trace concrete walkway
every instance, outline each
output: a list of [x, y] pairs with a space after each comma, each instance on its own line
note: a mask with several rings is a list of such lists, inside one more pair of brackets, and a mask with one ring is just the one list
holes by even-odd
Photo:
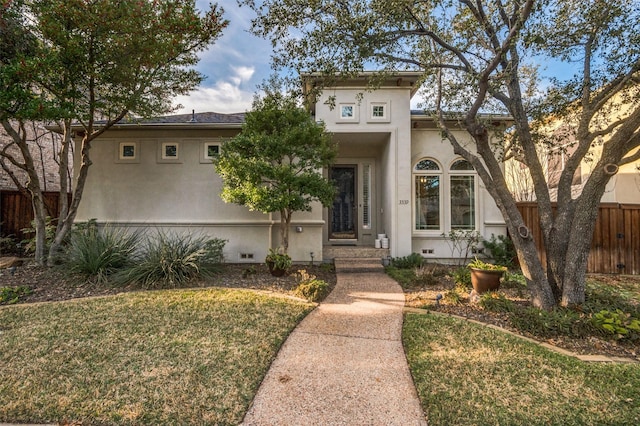
[[427, 425], [408, 367], [401, 340], [404, 299], [403, 292], [397, 283], [386, 276], [378, 259], [336, 259], [337, 285], [324, 302], [303, 320], [285, 342], [267, 374], [244, 420], [243, 425]]

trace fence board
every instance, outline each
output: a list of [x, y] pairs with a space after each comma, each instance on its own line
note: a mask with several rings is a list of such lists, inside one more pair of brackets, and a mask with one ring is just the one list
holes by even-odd
[[[34, 219], [33, 210], [30, 197], [17, 191], [0, 191], [0, 236], [7, 236], [11, 235], [20, 240], [30, 237], [21, 231], [31, 226], [31, 221]], [[44, 192], [43, 196], [48, 216], [54, 218], [58, 217], [59, 210], [58, 206], [59, 192]]]
[[[591, 248], [588, 258], [587, 272], [613, 274], [617, 273], [630, 274], [640, 274], [640, 215], [640, 205], [628, 204], [604, 203], [600, 205], [594, 232]], [[535, 239], [539, 254], [544, 265], [546, 265], [546, 256], [542, 243], [542, 233], [539, 220], [537, 204], [529, 202], [517, 204], [527, 226]]]

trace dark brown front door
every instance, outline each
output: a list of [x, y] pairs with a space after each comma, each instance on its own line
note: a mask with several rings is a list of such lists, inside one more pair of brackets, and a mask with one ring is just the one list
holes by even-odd
[[357, 184], [356, 180], [357, 172], [357, 166], [353, 165], [339, 165], [331, 168], [330, 173], [330, 179], [336, 184], [336, 196], [332, 206], [329, 210], [330, 224], [329, 239], [357, 239]]

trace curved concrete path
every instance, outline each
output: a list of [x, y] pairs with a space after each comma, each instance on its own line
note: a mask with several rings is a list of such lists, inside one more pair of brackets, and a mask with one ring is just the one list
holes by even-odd
[[427, 425], [409, 370], [401, 341], [404, 295], [399, 285], [385, 274], [379, 259], [336, 259], [337, 285], [330, 295], [310, 314], [305, 318], [287, 339], [270, 368], [244, 420], [244, 425]]

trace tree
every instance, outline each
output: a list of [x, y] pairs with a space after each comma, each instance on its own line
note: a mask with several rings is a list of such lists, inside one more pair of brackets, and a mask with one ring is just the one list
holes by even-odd
[[224, 182], [221, 197], [226, 202], [247, 206], [251, 210], [267, 213], [280, 212], [280, 226], [281, 246], [286, 254], [289, 244], [289, 228], [293, 212], [299, 211], [311, 211], [313, 201], [328, 207], [335, 197], [335, 186], [322, 176], [322, 169], [332, 163], [337, 153], [336, 148], [322, 123], [316, 123], [308, 112], [298, 106], [294, 95], [285, 95], [271, 90], [263, 98], [255, 97], [252, 111], [247, 113], [245, 123], [240, 134], [223, 145], [214, 167]]
[[[550, 308], [559, 303], [565, 306], [584, 302], [586, 265], [600, 198], [617, 166], [640, 158], [640, 105], [637, 87], [640, 80], [640, 10], [634, 1], [516, 0], [427, 0], [421, 1], [385, 0], [324, 1], [320, 2], [266, 0], [258, 4], [245, 0], [257, 13], [252, 26], [254, 34], [270, 38], [276, 48], [273, 65], [305, 72], [321, 72], [329, 76], [355, 74], [368, 66], [388, 72], [401, 69], [422, 70], [425, 105], [451, 143], [455, 152], [471, 163], [504, 216], [536, 307]], [[539, 209], [548, 264], [541, 263], [533, 240], [506, 184], [502, 163], [514, 155], [529, 168]], [[553, 211], [543, 167], [538, 157], [540, 143], [549, 139], [545, 127], [549, 117], [563, 120], [574, 129], [576, 149], [569, 158], [558, 182], [557, 211]], [[580, 161], [595, 143], [602, 145], [602, 154], [580, 195], [571, 195], [571, 182]], [[543, 61], [565, 62], [574, 66], [574, 75], [556, 79], [543, 92], [535, 64]], [[492, 145], [490, 136], [499, 131], [486, 116], [493, 112], [511, 115], [514, 137], [499, 146]], [[448, 125], [456, 120], [474, 140], [473, 146], [462, 145]]]
[[[171, 101], [176, 95], [186, 93], [202, 82], [203, 76], [191, 68], [198, 62], [197, 54], [217, 39], [228, 22], [222, 18], [222, 10], [213, 4], [203, 15], [198, 11], [193, 0], [96, 0], [92, 1], [44, 0], [14, 0], [2, 4], [3, 22], [11, 22], [12, 31], [3, 32], [2, 46], [10, 45], [20, 35], [29, 40], [28, 50], [9, 49], [2, 59], [2, 89], [13, 94], [0, 97], [0, 122], [24, 155], [23, 164], [31, 172], [32, 166], [24, 134], [21, 130], [24, 120], [50, 118], [58, 121], [62, 139], [60, 157], [60, 216], [49, 256], [51, 263], [74, 222], [91, 164], [90, 151], [92, 141], [123, 119], [133, 120], [137, 117], [147, 117], [172, 111]], [[71, 186], [67, 175], [70, 147], [75, 136], [80, 160], [70, 206], [66, 202], [66, 194]], [[37, 238], [40, 234], [38, 223], [45, 223], [43, 214], [34, 201]], [[29, 190], [34, 200], [41, 196], [41, 190], [31, 176]], [[36, 260], [44, 264], [44, 250], [37, 250]]]

